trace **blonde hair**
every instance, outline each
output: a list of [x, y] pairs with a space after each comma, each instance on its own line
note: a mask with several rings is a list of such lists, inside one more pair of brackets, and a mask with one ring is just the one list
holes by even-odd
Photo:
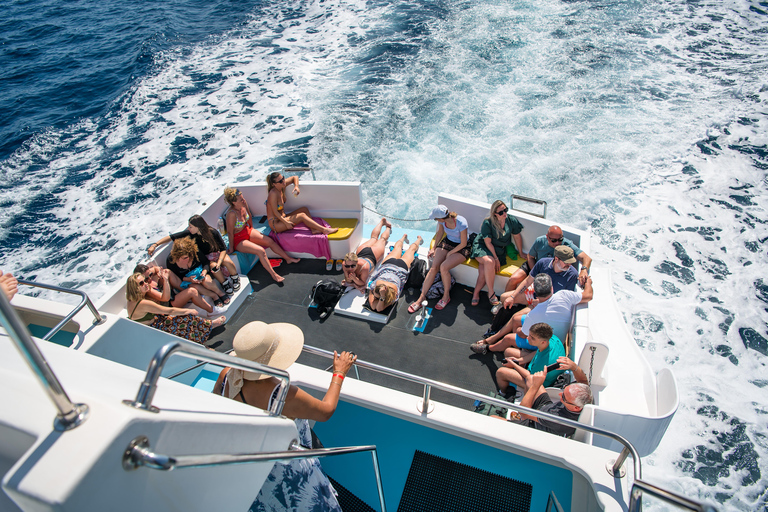
[[374, 286], [374, 291], [380, 296], [385, 308], [390, 306], [397, 298], [397, 292], [387, 285], [382, 283], [379, 283]]
[[128, 277], [126, 284], [126, 298], [128, 301], [137, 302], [141, 300], [145, 297], [137, 280], [141, 276], [143, 279], [143, 274], [137, 272]]
[[230, 206], [234, 206], [234, 203], [238, 195], [242, 193], [236, 188], [226, 187], [224, 190], [224, 196], [225, 200]]
[[175, 264], [181, 257], [188, 256], [191, 258], [192, 262], [198, 262], [198, 252], [199, 250], [197, 245], [191, 237], [184, 237], [174, 241], [173, 246], [170, 252], [170, 262]]
[[506, 204], [501, 200], [497, 200], [492, 203], [490, 210], [490, 216], [486, 218], [490, 220], [493, 228], [497, 238], [501, 238], [504, 233], [504, 227], [506, 223], [506, 218], [501, 222], [496, 214], [497, 209], [502, 205], [507, 208]]
[[354, 252], [350, 252], [346, 254], [345, 253], [344, 260], [347, 261], [352, 261], [357, 262], [358, 260], [358, 255]]

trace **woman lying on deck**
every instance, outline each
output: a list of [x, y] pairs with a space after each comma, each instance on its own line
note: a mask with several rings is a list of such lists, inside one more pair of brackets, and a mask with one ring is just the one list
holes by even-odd
[[372, 310], [381, 312], [395, 302], [402, 293], [408, 278], [410, 266], [414, 259], [415, 255], [423, 241], [421, 236], [417, 236], [417, 242], [411, 244], [407, 251], [403, 254], [403, 245], [408, 236], [404, 234], [401, 239], [396, 242], [393, 249], [384, 260], [381, 266], [371, 277], [372, 286], [367, 299]]
[[449, 211], [445, 205], [439, 205], [432, 210], [430, 218], [438, 222], [435, 238], [435, 247], [429, 251], [429, 257], [433, 258], [432, 263], [423, 283], [420, 296], [408, 308], [409, 313], [414, 313], [422, 307], [422, 303], [426, 298], [427, 293], [434, 282], [439, 270], [444, 288], [443, 296], [434, 308], [441, 311], [450, 301], [451, 269], [466, 261], [470, 254], [471, 248], [471, 241], [468, 237], [468, 224], [465, 218]]
[[197, 310], [190, 308], [167, 307], [159, 304], [147, 296], [150, 289], [149, 281], [140, 273], [135, 273], [127, 279], [126, 288], [127, 310], [129, 314], [128, 318], [135, 321], [194, 342], [202, 344], [207, 340], [212, 329], [223, 325], [226, 319], [223, 315], [213, 320], [199, 318]]
[[[333, 488], [316, 458], [276, 461], [250, 510], [286, 510], [286, 503], [290, 503], [289, 510], [308, 510], [341, 511]], [[237, 332], [233, 341], [233, 356], [279, 369], [286, 370], [299, 358], [304, 342], [303, 333], [297, 326], [285, 323], [266, 324], [258, 320], [247, 324]], [[323, 422], [329, 420], [336, 410], [344, 378], [358, 357], [348, 352], [334, 353], [333, 374], [323, 399], [316, 398], [294, 385], [290, 385], [282, 412], [284, 416], [294, 419], [302, 446], [312, 449], [312, 438], [308, 420]], [[212, 392], [266, 411], [277, 398], [280, 381], [268, 375], [228, 368], [223, 368]]]
[[[355, 252], [352, 252], [345, 255], [343, 264], [344, 278], [341, 284], [344, 286], [352, 286], [363, 293], [367, 284], [370, 273], [374, 270], [378, 262], [384, 255], [386, 244], [391, 233], [391, 224], [383, 217], [374, 228], [371, 233], [370, 239], [360, 244]], [[383, 235], [380, 230], [386, 226]]]
[[265, 270], [269, 273], [273, 280], [279, 283], [285, 279], [278, 275], [270, 264], [266, 252], [266, 248], [270, 249], [289, 263], [295, 263], [300, 259], [290, 257], [275, 240], [262, 234], [257, 230], [252, 229], [253, 224], [251, 211], [245, 199], [239, 189], [227, 187], [224, 191], [224, 198], [229, 205], [229, 209], [226, 214], [226, 228], [229, 235], [229, 246], [226, 253], [231, 254], [236, 250], [243, 253], [256, 254]]
[[285, 191], [289, 184], [294, 184], [293, 195], [298, 196], [300, 192], [298, 175], [286, 178], [279, 172], [273, 172], [266, 177], [268, 190], [267, 207], [268, 226], [274, 231], [280, 233], [291, 229], [297, 224], [302, 223], [310, 229], [313, 234], [318, 234], [322, 233], [326, 235], [337, 232], [338, 228], [326, 227], [313, 220], [309, 211], [305, 206], [285, 214], [286, 195]]
[[472, 248], [471, 257], [477, 260], [479, 266], [478, 271], [478, 276], [471, 302], [472, 306], [479, 305], [479, 293], [486, 284], [488, 288], [488, 297], [492, 306], [496, 306], [500, 302], [493, 289], [495, 277], [502, 265], [506, 263], [507, 253], [507, 246], [511, 245], [513, 239], [519, 256], [525, 259], [527, 255], [523, 252], [521, 232], [524, 228], [517, 218], [508, 214], [508, 209], [502, 200], [495, 200], [490, 209], [490, 215], [483, 221], [479, 235], [475, 238]]

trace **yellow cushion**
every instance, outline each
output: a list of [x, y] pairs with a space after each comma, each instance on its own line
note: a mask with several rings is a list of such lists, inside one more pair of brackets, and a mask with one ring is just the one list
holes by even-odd
[[352, 234], [358, 222], [358, 220], [354, 218], [324, 218], [325, 221], [332, 227], [338, 228], [338, 232], [328, 235], [328, 240], [344, 240], [349, 238]]
[[[501, 266], [500, 271], [496, 273], [501, 276], [510, 277], [526, 260], [519, 258], [515, 260], [510, 260], [508, 256], [505, 263]], [[477, 269], [479, 267], [478, 263], [476, 259], [468, 259], [464, 264], [472, 267]]]
[[[502, 276], [509, 277], [528, 260], [519, 257], [515, 260], [512, 260], [507, 256], [505, 263], [501, 266], [500, 271], [496, 274]], [[465, 260], [464, 264], [472, 267], [478, 270], [479, 265], [476, 259], [470, 259]], [[433, 237], [430, 244], [430, 249], [434, 248], [435, 244], [435, 238]]]

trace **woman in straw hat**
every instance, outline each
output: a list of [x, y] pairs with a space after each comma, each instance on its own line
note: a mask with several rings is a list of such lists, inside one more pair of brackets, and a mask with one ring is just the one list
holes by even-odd
[[[288, 462], [276, 462], [270, 475], [265, 482], [251, 509], [258, 510], [285, 510], [285, 503], [293, 504], [292, 510], [341, 510], [335, 496], [336, 492], [323, 473], [317, 459], [295, 459]], [[247, 324], [234, 337], [232, 355], [279, 369], [285, 370], [297, 360], [302, 350], [304, 340], [302, 330], [295, 325], [284, 323], [267, 324], [258, 320]], [[311, 449], [312, 443], [308, 420], [327, 421], [336, 410], [343, 380], [358, 356], [345, 351], [340, 354], [334, 352], [333, 375], [325, 396], [320, 401], [292, 384], [289, 388], [282, 414], [295, 420], [302, 445]], [[213, 392], [258, 408], [266, 410], [277, 397], [280, 381], [268, 375], [229, 368], [223, 368], [215, 385]], [[293, 489], [290, 496], [284, 496], [284, 489]]]

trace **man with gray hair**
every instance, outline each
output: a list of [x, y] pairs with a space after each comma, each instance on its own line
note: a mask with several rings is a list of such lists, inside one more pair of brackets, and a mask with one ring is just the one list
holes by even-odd
[[576, 305], [588, 302], [593, 298], [592, 280], [589, 276], [585, 282], [584, 292], [578, 292], [563, 290], [553, 293], [552, 281], [549, 275], [545, 273], [540, 273], [533, 280], [534, 290], [538, 298], [538, 304], [532, 309], [525, 308], [517, 313], [496, 333], [483, 340], [478, 341], [470, 346], [472, 351], [479, 354], [484, 354], [489, 350], [493, 352], [499, 352], [511, 348], [516, 348], [535, 351], [536, 349], [527, 342], [528, 333], [531, 326], [537, 323], [546, 323], [552, 327], [556, 336], [564, 342], [570, 326], [572, 308]]
[[[553, 403], [543, 385], [547, 373], [546, 368], [542, 371], [526, 376], [527, 389], [520, 403], [521, 406], [537, 410], [572, 420], [577, 421], [585, 405], [593, 402], [593, 396], [584, 371], [573, 361], [566, 357], [559, 357], [558, 362], [561, 370], [570, 370], [577, 382], [567, 386], [559, 393], [560, 401]], [[570, 437], [575, 433], [575, 428], [561, 425], [550, 420], [542, 419], [520, 412], [520, 417], [511, 419], [510, 421], [555, 434]]]

